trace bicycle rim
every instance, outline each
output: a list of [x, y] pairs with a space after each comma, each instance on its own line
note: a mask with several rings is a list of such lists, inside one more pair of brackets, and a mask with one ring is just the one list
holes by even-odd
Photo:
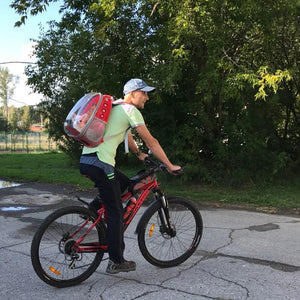
[[159, 203], [145, 215], [144, 223], [138, 237], [140, 250], [147, 261], [156, 266], [161, 267], [170, 267], [178, 265], [188, 259], [195, 251], [201, 239], [203, 227], [201, 215], [196, 207], [189, 201], [183, 198], [168, 198], [169, 206], [170, 219], [175, 230], [175, 234], [168, 233], [164, 221], [160, 215], [164, 215], [162, 205]]
[[[48, 284], [58, 287], [63, 287], [75, 285], [86, 279], [96, 270], [102, 259], [103, 255], [103, 251], [93, 252], [76, 252], [75, 247], [75, 241], [83, 235], [91, 224], [91, 221], [84, 225], [87, 219], [94, 221], [96, 216], [91, 217], [91, 212], [87, 209], [83, 207], [68, 207], [56, 211], [46, 218], [39, 228], [32, 241], [31, 256], [33, 266], [38, 276]], [[105, 237], [104, 229], [100, 226], [95, 226], [89, 234], [88, 234], [82, 243], [97, 243], [102, 242]]]

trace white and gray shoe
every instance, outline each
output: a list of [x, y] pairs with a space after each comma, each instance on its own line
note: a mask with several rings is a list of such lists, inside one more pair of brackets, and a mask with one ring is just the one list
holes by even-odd
[[116, 274], [120, 272], [126, 272], [135, 271], [136, 269], [136, 263], [132, 261], [128, 261], [124, 260], [124, 261], [120, 263], [116, 263], [110, 260], [109, 259], [108, 265], [106, 271], [107, 273], [112, 274]]

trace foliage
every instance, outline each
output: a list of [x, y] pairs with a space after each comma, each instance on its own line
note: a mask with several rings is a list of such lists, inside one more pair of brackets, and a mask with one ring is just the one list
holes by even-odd
[[31, 124], [32, 126], [30, 112], [30, 108], [29, 106], [25, 106], [23, 112], [23, 114], [21, 118], [21, 127], [23, 131], [28, 131], [30, 127]]
[[12, 107], [9, 107], [9, 130], [14, 131], [16, 131], [18, 128], [18, 118], [16, 110], [14, 106], [10, 106]]
[[[203, 205], [232, 206], [237, 205], [238, 208], [255, 208], [260, 211], [268, 212], [290, 212], [294, 214], [300, 214], [300, 204], [299, 200], [300, 188], [300, 180], [298, 178], [293, 181], [286, 181], [282, 180], [278, 183], [270, 185], [246, 186], [238, 188], [222, 187], [206, 185], [191, 185], [191, 183], [185, 184], [180, 183], [180, 178], [160, 173], [159, 176], [165, 193], [186, 197]], [[81, 189], [92, 189], [96, 194], [96, 190], [91, 181], [80, 175], [77, 165], [73, 166], [68, 156], [63, 153], [52, 152], [50, 153], [41, 153], [27, 154], [23, 153], [7, 154], [0, 154], [0, 178], [10, 179], [19, 182], [43, 182], [74, 185]], [[140, 163], [134, 167], [129, 169], [129, 165], [121, 169], [123, 173], [131, 177], [144, 166]]]
[[41, 117], [41, 113], [38, 107], [34, 106], [25, 106], [18, 108], [13, 106], [9, 106], [7, 110], [8, 114], [7, 116], [3, 116], [6, 110], [2, 107], [0, 107], [0, 131], [28, 131], [31, 125], [38, 124], [43, 126], [43, 120]]
[[269, 88], [276, 94], [278, 90], [279, 86], [279, 84], [285, 80], [287, 82], [291, 80], [292, 78], [288, 70], [278, 70], [274, 73], [276, 74], [271, 74], [266, 70], [269, 69], [265, 66], [259, 68], [257, 74], [237, 74], [236, 80], [237, 79], [243, 79], [249, 82], [254, 87], [258, 87], [258, 91], [255, 95], [255, 99], [261, 99], [266, 100], [267, 94], [265, 90]]
[[0, 109], [0, 131], [6, 131], [8, 130], [8, 126], [6, 117], [4, 117], [3, 113], [3, 109]]
[[[43, 104], [43, 109], [50, 121], [49, 132], [61, 143], [62, 149], [77, 156], [79, 152], [78, 144], [65, 138], [62, 127], [63, 119], [75, 102], [87, 91], [95, 90], [121, 97], [123, 83], [133, 77], [141, 77], [158, 88], [145, 110], [145, 119], [153, 135], [158, 138], [172, 160], [187, 164], [189, 178], [202, 178], [210, 182], [222, 182], [235, 185], [250, 181], [269, 180], [285, 172], [296, 170], [300, 163], [300, 143], [299, 50], [299, 15], [300, 8], [298, 0], [253, 0], [243, 1], [169, 0], [75, 1], [65, 1], [61, 10], [63, 17], [59, 23], [52, 22], [49, 30], [42, 33], [35, 50], [39, 64], [27, 67], [28, 82], [35, 90], [44, 94], [48, 98]], [[51, 0], [14, 0], [12, 6], [21, 16], [20, 23], [25, 22], [27, 15], [43, 11]]]
[[0, 98], [3, 105], [3, 116], [8, 122], [8, 109], [9, 101], [12, 96], [14, 92], [14, 86], [15, 82], [19, 79], [11, 74], [10, 74], [7, 68], [1, 68], [0, 66]]

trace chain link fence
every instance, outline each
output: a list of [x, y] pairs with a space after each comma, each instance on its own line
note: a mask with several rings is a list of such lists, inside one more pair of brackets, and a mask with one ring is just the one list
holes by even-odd
[[49, 137], [48, 133], [44, 132], [0, 132], [0, 152], [35, 152], [50, 151], [54, 151], [58, 150], [58, 145]]

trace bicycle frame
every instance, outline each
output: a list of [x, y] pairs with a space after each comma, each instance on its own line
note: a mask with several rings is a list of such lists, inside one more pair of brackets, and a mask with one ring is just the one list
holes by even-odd
[[[133, 219], [138, 215], [140, 219], [134, 222], [138, 245], [142, 255], [152, 265], [163, 268], [176, 266], [187, 260], [195, 251], [201, 239], [203, 227], [201, 215], [196, 205], [191, 201], [183, 197], [173, 196], [165, 196], [156, 177], [158, 171], [167, 171], [166, 166], [146, 158], [145, 163], [149, 168], [139, 172], [134, 176], [130, 178], [128, 192], [123, 193], [121, 197], [123, 204], [119, 203], [119, 209], [126, 205], [126, 209], [123, 218], [118, 223], [125, 232]], [[111, 224], [110, 216], [106, 210], [106, 202], [99, 194], [91, 204], [78, 197], [76, 198], [85, 205], [72, 205], [68, 207], [63, 207], [50, 214], [40, 226], [33, 238], [30, 251], [32, 265], [38, 277], [46, 283], [56, 287], [64, 287], [76, 285], [90, 277], [104, 259], [104, 254], [108, 252], [108, 242], [109, 238], [107, 230]], [[143, 203], [148, 204], [141, 209], [143, 210], [138, 213]], [[150, 192], [154, 193], [149, 196]]]
[[[168, 207], [162, 191], [159, 188], [160, 183], [158, 183], [155, 176], [152, 181], [148, 183], [144, 184], [135, 191], [129, 191], [123, 194], [121, 200], [126, 201], [130, 197], [141, 192], [140, 196], [138, 198], [135, 205], [132, 209], [128, 220], [124, 221], [124, 232], [125, 232], [132, 220], [151, 191], [160, 195], [163, 199], [164, 207]], [[107, 252], [107, 245], [100, 245], [97, 243], [82, 243], [86, 237], [96, 225], [102, 222], [100, 221], [104, 218], [105, 222], [107, 217], [104, 205], [102, 204], [101, 208], [98, 211], [98, 216], [96, 220], [89, 226], [85, 232], [75, 243], [75, 248], [76, 252], [93, 252], [102, 251]], [[89, 223], [92, 221], [88, 219], [70, 236], [72, 237], [76, 235], [80, 231]], [[166, 215], [167, 221], [169, 228], [172, 228], [169, 219], [169, 215], [167, 211]]]

